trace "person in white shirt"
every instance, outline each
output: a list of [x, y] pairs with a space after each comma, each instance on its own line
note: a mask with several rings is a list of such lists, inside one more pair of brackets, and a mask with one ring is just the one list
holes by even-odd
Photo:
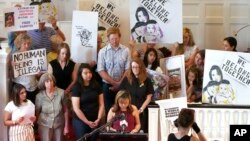
[[26, 90], [24, 86], [20, 84], [16, 84], [13, 86], [12, 99], [6, 106], [4, 110], [4, 125], [9, 127], [9, 141], [35, 141], [33, 127], [33, 123], [36, 119], [35, 115], [35, 107], [33, 103], [25, 97], [27, 96]]

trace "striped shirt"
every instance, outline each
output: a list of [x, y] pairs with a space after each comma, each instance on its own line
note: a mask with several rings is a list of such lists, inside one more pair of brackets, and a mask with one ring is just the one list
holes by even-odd
[[45, 27], [45, 29], [41, 31], [39, 30], [31, 30], [26, 33], [32, 38], [32, 45], [33, 49], [39, 49], [46, 48], [46, 52], [47, 54], [52, 50], [50, 38], [51, 36], [56, 34], [56, 32], [53, 28], [49, 27]]
[[[97, 70], [98, 72], [102, 71], [106, 71], [113, 80], [118, 81], [122, 78], [125, 71], [129, 69], [130, 61], [130, 53], [129, 49], [125, 46], [120, 44], [118, 48], [112, 48], [109, 43], [107, 46], [101, 49], [98, 55], [98, 59]], [[105, 80], [102, 81], [106, 82]]]

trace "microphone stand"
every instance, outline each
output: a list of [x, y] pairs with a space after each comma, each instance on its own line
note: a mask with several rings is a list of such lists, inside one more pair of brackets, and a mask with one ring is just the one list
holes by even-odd
[[122, 117], [118, 116], [115, 117], [105, 124], [95, 129], [91, 132], [86, 134], [76, 141], [86, 141], [88, 137], [92, 136], [92, 135], [97, 133], [101, 131], [105, 128], [109, 126], [115, 121], [120, 119]]

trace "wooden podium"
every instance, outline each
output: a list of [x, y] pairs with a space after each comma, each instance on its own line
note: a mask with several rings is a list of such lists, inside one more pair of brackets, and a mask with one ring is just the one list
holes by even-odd
[[133, 134], [127, 133], [107, 132], [103, 132], [99, 134], [99, 139], [100, 137], [101, 141], [148, 141], [148, 134], [146, 133], [137, 133]]

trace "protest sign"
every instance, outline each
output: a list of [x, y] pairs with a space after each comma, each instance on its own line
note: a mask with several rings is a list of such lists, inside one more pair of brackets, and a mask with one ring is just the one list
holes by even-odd
[[38, 6], [27, 6], [23, 7], [16, 7], [4, 9], [4, 15], [5, 29], [8, 31], [18, 31], [27, 30], [38, 29]]
[[246, 105], [250, 105], [249, 99], [250, 97], [247, 92], [250, 88], [250, 60], [249, 53], [231, 52], [227, 51], [207, 50], [206, 51], [205, 63], [203, 83], [202, 98], [203, 103], [219, 104]]
[[46, 49], [38, 49], [36, 50], [32, 50], [23, 52], [19, 52], [12, 54], [12, 60], [14, 65], [13, 67], [14, 73], [14, 77], [16, 77], [26, 75], [39, 74], [37, 73], [47, 71], [47, 64]]
[[71, 48], [71, 56], [74, 61], [78, 63], [88, 63], [91, 61], [96, 61], [97, 63], [97, 38], [98, 14], [97, 12], [79, 11], [74, 11], [73, 14], [72, 29]]
[[182, 37], [182, 0], [130, 0], [130, 25], [131, 35], [132, 39], [136, 41], [138, 43], [172, 43], [177, 42], [182, 43], [183, 38]]

